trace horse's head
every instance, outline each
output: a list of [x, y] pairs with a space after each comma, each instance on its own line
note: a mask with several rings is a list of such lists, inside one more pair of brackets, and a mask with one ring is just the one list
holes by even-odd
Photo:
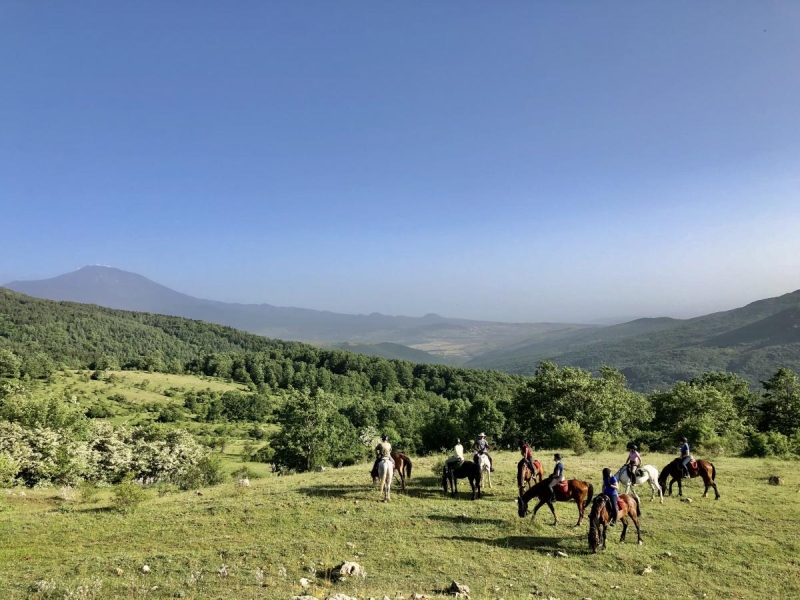
[[597, 554], [600, 543], [599, 536], [599, 528], [595, 526], [594, 522], [590, 522], [590, 528], [588, 534], [588, 541], [591, 552]]
[[528, 512], [528, 502], [521, 496], [516, 499], [518, 507], [518, 514], [520, 518], [524, 518]]

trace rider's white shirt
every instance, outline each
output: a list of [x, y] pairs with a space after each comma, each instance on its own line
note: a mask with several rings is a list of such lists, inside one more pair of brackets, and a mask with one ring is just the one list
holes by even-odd
[[464, 460], [463, 447], [461, 444], [457, 444], [454, 448], [455, 456], [459, 458], [459, 459], [463, 461]]

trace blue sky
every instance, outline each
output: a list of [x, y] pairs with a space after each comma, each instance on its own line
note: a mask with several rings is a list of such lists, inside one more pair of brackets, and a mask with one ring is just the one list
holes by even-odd
[[36, 3], [5, 0], [0, 6], [0, 281], [54, 276], [87, 264], [107, 264], [137, 272], [181, 291], [202, 297], [355, 312], [421, 315], [428, 312], [494, 320], [590, 320], [607, 317], [703, 314], [800, 288], [800, 68], [800, 4], [795, 2], [559, 3], [531, 2], [502, 3], [246, 2]]

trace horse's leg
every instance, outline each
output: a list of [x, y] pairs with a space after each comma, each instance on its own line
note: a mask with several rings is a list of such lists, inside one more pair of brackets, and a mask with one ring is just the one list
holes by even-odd
[[678, 478], [680, 479], [677, 479], [678, 487], [678, 496], [681, 497], [682, 497], [682, 478]]
[[630, 515], [636, 528], [637, 534], [637, 543], [641, 545], [643, 542], [641, 535], [639, 520], [639, 517], [635, 514], [633, 513]]
[[554, 507], [553, 503], [551, 503], [548, 499], [547, 504], [551, 511], [554, 517], [554, 521], [553, 526], [557, 526], [558, 524], [558, 519]]
[[581, 525], [584, 514], [583, 500], [585, 499], [581, 493], [576, 499], [579, 514], [578, 521], [574, 527], [578, 527]]
[[623, 516], [619, 518], [623, 526], [620, 539], [620, 543], [624, 543], [628, 526], [627, 516]]
[[605, 551], [606, 548], [606, 541], [608, 524], [607, 521], [603, 521], [602, 526], [602, 546]]
[[487, 474], [488, 485], [490, 489], [492, 488], [491, 475], [491, 470], [489, 469], [488, 468], [486, 472]]
[[544, 505], [545, 501], [540, 499], [536, 506], [534, 508], [532, 516], [532, 521], [536, 519], [535, 518], [536, 514], [540, 507]]

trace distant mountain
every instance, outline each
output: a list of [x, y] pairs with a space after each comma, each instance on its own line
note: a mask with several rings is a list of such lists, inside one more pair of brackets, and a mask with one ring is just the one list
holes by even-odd
[[140, 275], [105, 266], [87, 266], [76, 271], [45, 280], [11, 282], [4, 287], [38, 298], [94, 304], [111, 308], [184, 317], [229, 326], [268, 337], [317, 343], [346, 342], [366, 344], [393, 343], [416, 348], [432, 355], [445, 356], [444, 362], [462, 362], [481, 353], [533, 336], [567, 328], [578, 329], [583, 325], [543, 323], [500, 323], [449, 318], [430, 313], [422, 317], [389, 316], [378, 313], [354, 315], [290, 307], [279, 307], [267, 304], [239, 304], [200, 299], [170, 289]]
[[553, 332], [532, 342], [487, 353], [468, 362], [467, 366], [493, 368], [519, 374], [532, 374], [540, 360], [550, 359], [561, 365], [572, 365], [594, 370], [606, 365], [620, 369], [628, 378], [633, 387], [644, 390], [663, 388], [679, 380], [689, 379], [706, 371], [719, 370], [739, 373], [754, 383], [767, 378], [780, 366], [800, 370], [800, 290], [779, 297], [761, 300], [740, 308], [686, 320], [664, 319], [642, 319], [616, 326], [567, 332]]

